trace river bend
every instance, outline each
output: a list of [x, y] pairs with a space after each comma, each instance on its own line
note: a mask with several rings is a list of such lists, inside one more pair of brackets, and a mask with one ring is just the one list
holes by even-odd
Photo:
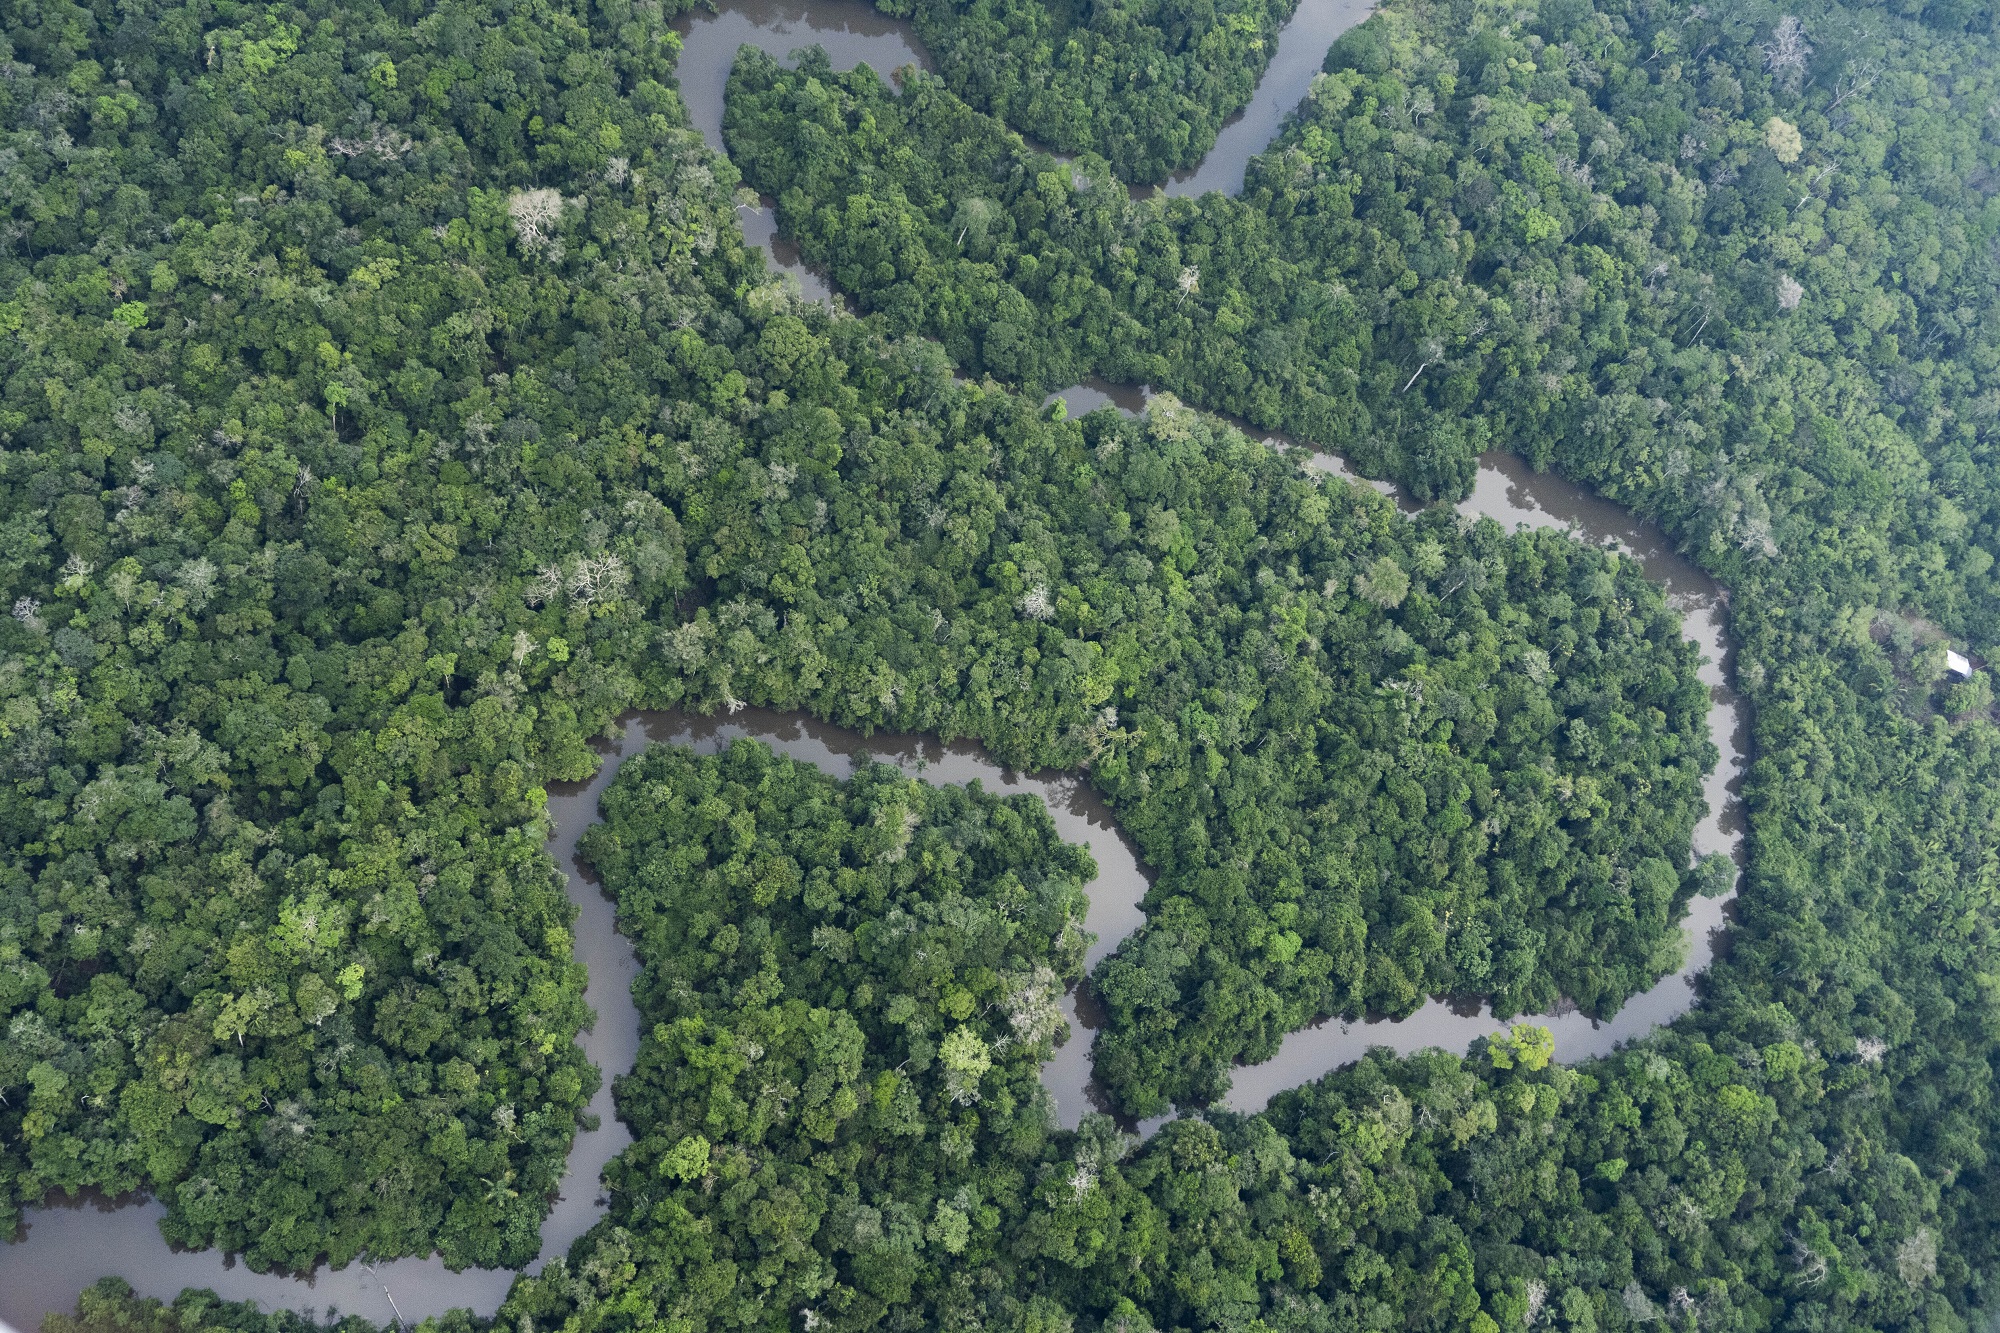
[[[632, 715], [595, 778], [551, 791], [552, 849], [580, 911], [574, 932], [576, 956], [590, 970], [585, 999], [598, 1017], [579, 1042], [606, 1079], [588, 1108], [598, 1127], [578, 1134], [536, 1267], [565, 1251], [601, 1214], [600, 1172], [631, 1138], [612, 1111], [610, 1079], [631, 1067], [639, 1046], [639, 1018], [630, 991], [638, 968], [629, 942], [615, 931], [615, 910], [576, 856], [576, 839], [596, 817], [598, 797], [625, 759], [652, 743], [674, 742], [709, 751], [748, 735], [841, 777], [863, 761], [889, 762], [931, 782], [958, 783], [977, 778], [993, 793], [1031, 792], [1045, 800], [1062, 838], [1089, 845], [1100, 869], [1089, 890], [1090, 967], [1141, 923], [1146, 874], [1100, 797], [1072, 774], [1020, 774], [995, 763], [973, 744], [857, 734], [799, 717], [751, 710], [723, 720], [654, 713]], [[485, 1316], [497, 1309], [515, 1275], [502, 1269], [450, 1273], [435, 1257], [320, 1271], [306, 1278], [253, 1273], [229, 1255], [173, 1250], [158, 1233], [163, 1204], [86, 1199], [30, 1211], [25, 1239], [0, 1248], [0, 1333], [37, 1328], [44, 1313], [72, 1309], [77, 1293], [102, 1275], [122, 1276], [140, 1293], [168, 1299], [190, 1285], [308, 1315], [339, 1313], [408, 1324], [462, 1306]], [[1711, 690], [1710, 730], [1723, 759], [1707, 780], [1708, 815], [1695, 830], [1694, 850], [1741, 856], [1740, 786], [1747, 747], [1747, 712], [1728, 685], [1727, 596], [1711, 579], [1679, 555], [1659, 529], [1557, 477], [1535, 474], [1510, 454], [1483, 456], [1473, 494], [1459, 509], [1504, 525], [1559, 526], [1632, 555], [1684, 616], [1683, 631], [1705, 654], [1701, 677]], [[865, 61], [882, 73], [930, 62], [910, 26], [855, 0], [727, 0], [717, 10], [682, 17], [681, 89], [694, 124], [720, 153], [723, 88], [737, 47], [749, 42], [785, 60], [794, 49], [819, 44], [843, 70]], [[1249, 106], [1226, 123], [1210, 156], [1163, 187], [1171, 194], [1240, 191], [1248, 159], [1264, 148], [1309, 88], [1327, 45], [1369, 13], [1367, 0], [1303, 0]], [[1405, 1053], [1433, 1046], [1463, 1052], [1474, 1039], [1504, 1027], [1486, 1011], [1461, 1011], [1435, 999], [1403, 1021], [1323, 1024], [1288, 1035], [1276, 1059], [1237, 1070], [1227, 1105], [1246, 1112], [1381, 1045]], [[1557, 1058], [1567, 1063], [1600, 1055], [1688, 1010], [1724, 923], [1727, 899], [1696, 899], [1686, 919], [1692, 938], [1686, 965], [1600, 1024], [1574, 1011], [1537, 1018], [1555, 1031]], [[1043, 1071], [1065, 1125], [1073, 1126], [1090, 1104], [1088, 1055], [1092, 1014], [1073, 994], [1064, 1002], [1073, 1035]], [[832, 299], [829, 287], [777, 236], [769, 207], [743, 207], [744, 234], [816, 299]], [[1143, 409], [1145, 390], [1092, 384], [1061, 392], [1073, 414], [1109, 403], [1129, 412]], [[1315, 452], [1307, 467], [1351, 477], [1337, 456]], [[1291, 442], [1253, 430], [1281, 449]]]

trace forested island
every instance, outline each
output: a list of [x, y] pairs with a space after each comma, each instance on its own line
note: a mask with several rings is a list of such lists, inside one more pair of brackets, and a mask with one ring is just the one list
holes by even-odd
[[[691, 128], [676, 89], [678, 3], [7, 0], [0, 9], [0, 1030], [0, 1233], [55, 1196], [150, 1194], [169, 1240], [285, 1271], [438, 1253], [449, 1266], [527, 1269], [588, 1097], [608, 1078], [635, 1142], [608, 1170], [602, 1221], [490, 1310], [436, 1320], [439, 1332], [987, 1327], [1030, 1333], [1203, 1329], [1979, 1329], [1995, 1307], [2000, 749], [1990, 681], [2000, 542], [2000, 65], [1990, 4], [1393, 1], [1345, 36], [1240, 195], [1174, 199], [1147, 188], [1198, 161], [1253, 90], [1290, 6], [1074, 7], [1031, 0], [902, 3], [939, 74], [738, 57], [719, 155]], [[631, 708], [728, 714], [752, 703], [871, 731], [976, 739], [1008, 765], [1071, 771], [1103, 796], [1154, 876], [1144, 924], [1095, 969], [1097, 1113], [1061, 1130], [1035, 1071], [1067, 1031], [1055, 1001], [1082, 975], [1088, 854], [1062, 841], [1040, 803], [866, 768], [834, 777], [745, 741], [713, 757], [658, 747], [622, 768], [583, 847], [638, 954], [642, 1052], [632, 1071], [590, 1065], [572, 904], [546, 848], [549, 785], [586, 778]], [[1509, 450], [1651, 517], [1730, 590], [1738, 685], [1756, 708], [1736, 923], [1684, 1018], [1606, 1058], [1564, 1066], [1532, 1017], [1566, 1003], [1605, 1017], [1679, 965], [1685, 904], [1734, 881], [1728, 859], [1689, 855], [1713, 746], [1694, 651], [1631, 558], [1569, 537], [1397, 506], [1211, 416], [1287, 432], [1428, 503], [1463, 497], [1482, 451]], [[1469, 1051], [1369, 1056], [1244, 1116], [1219, 1108], [1232, 1070], [1315, 1020], [1405, 1015], [1437, 995], [1522, 1021]], [[109, 1281], [46, 1333], [306, 1333], [318, 1319]], [[744, 239], [736, 208], [759, 193], [845, 301], [804, 301]], [[1089, 375], [1163, 390], [1144, 415], [1068, 414], [1043, 396]]]

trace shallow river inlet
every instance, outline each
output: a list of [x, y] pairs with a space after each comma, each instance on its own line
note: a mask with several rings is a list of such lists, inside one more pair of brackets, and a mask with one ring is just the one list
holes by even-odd
[[[675, 742], [710, 751], [746, 735], [843, 777], [857, 761], [879, 760], [936, 783], [980, 780], [990, 792], [1038, 794], [1067, 841], [1089, 844], [1100, 871], [1090, 890], [1091, 966], [1141, 922], [1146, 874], [1100, 799], [1072, 774], [1015, 774], [973, 746], [894, 736], [868, 739], [803, 718], [751, 710], [723, 720], [650, 713], [632, 716], [594, 779], [552, 792], [553, 852], [579, 909], [574, 948], [591, 975], [585, 999], [599, 1017], [580, 1043], [606, 1079], [589, 1108], [599, 1127], [578, 1134], [560, 1197], [544, 1227], [541, 1263], [564, 1252], [601, 1214], [600, 1171], [631, 1139], [613, 1113], [609, 1081], [633, 1065], [640, 1025], [630, 990], [638, 968], [629, 943], [616, 932], [613, 907], [575, 859], [576, 842], [622, 761], [652, 743]], [[496, 1310], [515, 1276], [507, 1271], [448, 1272], [438, 1260], [403, 1260], [298, 1278], [257, 1274], [217, 1252], [176, 1252], [159, 1235], [162, 1204], [88, 1199], [31, 1211], [24, 1240], [0, 1248], [0, 1329], [34, 1330], [45, 1313], [72, 1308], [78, 1292], [103, 1275], [121, 1276], [142, 1294], [170, 1298], [184, 1287], [209, 1287], [223, 1296], [319, 1315], [334, 1309], [384, 1323], [409, 1323], [461, 1306], [486, 1315]], [[1710, 731], [1723, 757], [1705, 789], [1710, 812], [1695, 832], [1695, 852], [1726, 851], [1740, 859], [1742, 823], [1736, 797], [1747, 745], [1747, 716], [1727, 683], [1726, 594], [1677, 553], [1660, 530], [1556, 477], [1534, 474], [1512, 455], [1482, 457], [1474, 494], [1458, 508], [1503, 523], [1566, 527], [1582, 539], [1615, 545], [1638, 560], [1684, 616], [1684, 633], [1702, 649], [1711, 697]], [[864, 60], [884, 75], [907, 64], [929, 65], [911, 28], [856, 0], [729, 0], [719, 9], [682, 18], [681, 86], [695, 125], [719, 152], [723, 85], [738, 45], [752, 43], [783, 59], [799, 47], [822, 44], [840, 69]], [[1250, 106], [1226, 125], [1212, 154], [1193, 172], [1166, 185], [1170, 193], [1241, 189], [1244, 167], [1304, 95], [1329, 43], [1369, 12], [1365, 0], [1303, 0]], [[1275, 1094], [1354, 1060], [1374, 1045], [1407, 1052], [1434, 1046], [1458, 1051], [1505, 1024], [1434, 1001], [1401, 1022], [1329, 1023], [1291, 1034], [1273, 1061], [1237, 1070], [1228, 1106], [1254, 1111]], [[1574, 1012], [1535, 1019], [1554, 1029], [1559, 1060], [1598, 1056], [1687, 1010], [1695, 999], [1694, 978], [1712, 958], [1727, 899], [1696, 899], [1687, 919], [1692, 938], [1687, 964], [1601, 1024]], [[1073, 1126], [1089, 1106], [1089, 1006], [1065, 1001], [1073, 1035], [1043, 1072], [1064, 1124]], [[739, 210], [747, 239], [766, 246], [812, 297], [830, 299], [829, 288], [775, 237], [769, 208]], [[1073, 414], [1109, 403], [1129, 411], [1144, 408], [1143, 389], [1082, 386], [1061, 393]], [[1311, 454], [1305, 464], [1319, 471], [1350, 475], [1332, 454]]]

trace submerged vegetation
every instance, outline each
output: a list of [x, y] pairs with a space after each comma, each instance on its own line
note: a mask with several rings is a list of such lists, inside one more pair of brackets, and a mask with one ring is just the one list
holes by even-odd
[[106, 1278], [81, 1293], [75, 1313], [51, 1314], [44, 1322], [41, 1333], [376, 1333], [376, 1327], [355, 1316], [321, 1322], [286, 1311], [262, 1312], [253, 1303], [220, 1301], [210, 1292], [186, 1291], [170, 1303], [136, 1295], [123, 1279]]
[[[1372, 1056], [1250, 1116], [1187, 1114], [1141, 1144], [1101, 1116], [1057, 1131], [1032, 1076], [1055, 987], [1078, 969], [1081, 857], [1034, 806], [863, 771], [842, 783], [745, 745], [713, 760], [662, 751], [628, 765], [587, 843], [640, 950], [649, 1034], [618, 1101], [635, 1132], [609, 1216], [501, 1311], [505, 1329], [997, 1326], [1008, 1330], [1621, 1327], [1967, 1329], [1994, 1294], [1996, 740], [1988, 680], [1945, 681], [1943, 641], [1994, 648], [1997, 53], [1984, 5], [1740, 9], [1568, 0], [1392, 4], [1336, 46], [1310, 99], [1236, 199], [1132, 201], [1121, 187], [1197, 157], [1280, 13], [948, 8], [918, 14], [946, 73], [892, 96], [871, 76], [743, 58], [726, 122], [738, 161], [865, 315], [799, 302], [741, 242], [734, 170], [686, 127], [659, 5], [0, 3], [0, 767], [0, 1202], [12, 1218], [51, 1189], [151, 1189], [176, 1240], [241, 1250], [259, 1267], [440, 1250], [451, 1263], [524, 1263], [589, 1089], [569, 906], [543, 847], [545, 785], [594, 770], [589, 741], [626, 707], [772, 704], [855, 726], [978, 737], [1006, 762], [1088, 770], [1158, 874], [1145, 927], [1100, 967], [1099, 1081], [1126, 1112], [1214, 1097], [1230, 1066], [1316, 1016], [1470, 994], [1525, 1013], [1565, 995], [1604, 1014], [1672, 965], [1678, 907], [1727, 871], [1683, 868], [1709, 746], [1690, 651], [1632, 563], [1563, 538], [1395, 510], [1165, 398], [1142, 421], [1041, 411], [1034, 392], [1094, 370], [1299, 431], [1430, 498], [1463, 494], [1478, 449], [1506, 446], [1655, 517], [1731, 589], [1741, 683], [1757, 708], [1741, 913], [1693, 1013], [1614, 1057], [1563, 1069], [1531, 1025], [1460, 1055]], [[196, 1296], [164, 1308], [107, 1286], [57, 1329], [291, 1328]], [[1083, 158], [1040, 156], [985, 112]]]

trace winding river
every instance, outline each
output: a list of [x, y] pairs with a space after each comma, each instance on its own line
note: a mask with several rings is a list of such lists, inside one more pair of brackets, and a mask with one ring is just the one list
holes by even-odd
[[[998, 765], [974, 745], [904, 737], [869, 738], [792, 715], [749, 710], [722, 720], [653, 713], [632, 715], [593, 780], [551, 790], [552, 844], [580, 913], [574, 932], [576, 955], [590, 970], [586, 999], [598, 1020], [579, 1042], [607, 1078], [588, 1109], [598, 1127], [578, 1134], [536, 1267], [564, 1251], [601, 1213], [600, 1171], [631, 1139], [612, 1111], [610, 1077], [631, 1067], [639, 1045], [639, 1019], [630, 992], [638, 966], [609, 903], [575, 855], [576, 842], [623, 760], [653, 743], [684, 743], [708, 752], [746, 735], [842, 776], [857, 762], [879, 760], [939, 784], [980, 779], [991, 792], [1038, 794], [1066, 840], [1089, 845], [1099, 866], [1086, 925], [1098, 937], [1087, 959], [1093, 965], [1141, 922], [1148, 877], [1102, 801], [1072, 774], [1021, 774]], [[141, 1293], [167, 1298], [190, 1286], [314, 1315], [338, 1312], [405, 1325], [459, 1306], [490, 1315], [515, 1277], [504, 1269], [450, 1273], [436, 1258], [319, 1271], [305, 1278], [253, 1273], [229, 1255], [173, 1250], [160, 1236], [161, 1203], [88, 1197], [31, 1211], [24, 1240], [0, 1248], [0, 1329], [35, 1330], [44, 1314], [72, 1308], [78, 1292], [102, 1275], [120, 1275]], [[1711, 692], [1710, 730], [1723, 756], [1706, 789], [1710, 813], [1695, 832], [1695, 851], [1741, 854], [1740, 782], [1747, 745], [1747, 714], [1727, 684], [1726, 595], [1650, 525], [1558, 478], [1534, 474], [1510, 454], [1482, 457], [1474, 494], [1458, 508], [1508, 525], [1556, 526], [1625, 551], [1665, 590], [1706, 659], [1701, 673]], [[719, 152], [723, 87], [737, 46], [752, 43], [780, 57], [817, 42], [841, 69], [864, 60], [881, 72], [929, 63], [911, 28], [856, 0], [725, 0], [720, 10], [682, 17], [681, 84], [693, 123]], [[1247, 159], [1263, 148], [1307, 90], [1328, 44], [1368, 13], [1367, 0], [1302, 0], [1249, 107], [1228, 122], [1208, 159], [1164, 187], [1173, 194], [1240, 190]], [[1504, 1026], [1484, 1011], [1461, 1011], [1434, 1000], [1401, 1022], [1325, 1023], [1288, 1036], [1275, 1060], [1237, 1070], [1228, 1106], [1256, 1110], [1274, 1094], [1350, 1062], [1370, 1047], [1465, 1049], [1473, 1039]], [[1692, 942], [1685, 966], [1600, 1024], [1572, 1011], [1536, 1019], [1552, 1027], [1564, 1062], [1601, 1055], [1691, 1007], [1696, 976], [1713, 956], [1728, 900], [1695, 900], [1687, 917]], [[1064, 1005], [1074, 1033], [1043, 1072], [1064, 1124], [1073, 1126], [1092, 1103], [1088, 1065], [1090, 1005], [1073, 994]], [[768, 206], [738, 210], [745, 232], [814, 298], [832, 299], [827, 285], [776, 238]], [[1094, 385], [1062, 392], [1073, 414], [1109, 403], [1129, 412], [1143, 409], [1145, 390]], [[1336, 456], [1311, 453], [1306, 466], [1347, 477]]]
[[[1704, 654], [1699, 676], [1710, 692], [1709, 729], [1721, 757], [1703, 783], [1708, 812], [1693, 832], [1693, 852], [1698, 856], [1722, 851], [1741, 864], [1744, 821], [1738, 797], [1749, 743], [1747, 710], [1729, 684], [1733, 654], [1727, 631], [1727, 594], [1714, 580], [1675, 551], [1665, 533], [1617, 505], [1555, 475], [1534, 473], [1518, 456], [1497, 451], [1481, 456], [1473, 493], [1456, 507], [1470, 517], [1490, 517], [1507, 527], [1558, 527], [1631, 556], [1682, 616], [1682, 631]], [[1490, 1008], [1459, 1008], [1437, 998], [1401, 1020], [1330, 1021], [1289, 1034], [1271, 1061], [1236, 1069], [1225, 1105], [1245, 1113], [1262, 1109], [1272, 1096], [1353, 1061], [1376, 1045], [1407, 1054], [1434, 1046], [1463, 1051], [1476, 1039], [1506, 1026], [1492, 1017]], [[1695, 979], [1712, 960], [1733, 894], [1691, 901], [1688, 908], [1689, 951], [1682, 968], [1630, 1000], [1609, 1020], [1599, 1021], [1572, 1009], [1533, 1018], [1555, 1035], [1557, 1059], [1570, 1063], [1603, 1055], [1685, 1012], [1695, 1001]], [[1094, 382], [1058, 392], [1073, 416], [1108, 405], [1131, 415], [1144, 410], [1149, 390]], [[1388, 482], [1361, 479], [1337, 455], [1316, 452], [1238, 420], [1237, 426], [1282, 450], [1302, 452], [1307, 469], [1376, 487], [1407, 509], [1417, 507]]]

